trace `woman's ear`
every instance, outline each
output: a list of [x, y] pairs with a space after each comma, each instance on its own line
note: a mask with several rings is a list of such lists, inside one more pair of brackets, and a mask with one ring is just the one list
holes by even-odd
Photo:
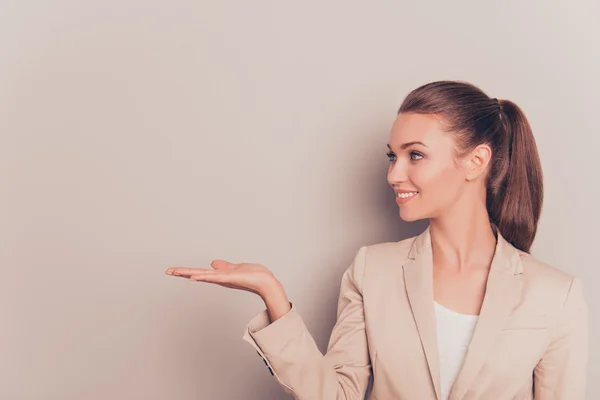
[[492, 153], [491, 148], [486, 144], [481, 144], [468, 154], [465, 161], [465, 165], [466, 169], [465, 178], [468, 181], [472, 181], [485, 174], [489, 163], [491, 159]]

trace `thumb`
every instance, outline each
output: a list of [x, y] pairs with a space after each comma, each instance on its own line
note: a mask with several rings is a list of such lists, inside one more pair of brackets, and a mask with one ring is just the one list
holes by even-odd
[[210, 265], [213, 269], [218, 270], [232, 270], [236, 268], [237, 268], [237, 264], [230, 263], [224, 260], [213, 260]]

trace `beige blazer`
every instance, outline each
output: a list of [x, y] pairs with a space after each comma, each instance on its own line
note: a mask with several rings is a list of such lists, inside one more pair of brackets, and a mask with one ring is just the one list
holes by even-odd
[[[247, 326], [243, 338], [255, 348], [279, 383], [297, 399], [307, 400], [366, 399], [440, 400], [440, 381], [434, 304], [431, 235], [428, 227], [422, 234], [402, 241], [381, 243], [361, 247], [342, 278], [336, 320], [325, 356], [320, 352], [294, 304], [289, 312], [271, 324], [266, 310], [252, 319]], [[506, 400], [510, 399], [561, 400], [583, 400], [585, 395], [588, 354], [588, 311], [580, 279], [540, 261], [514, 247], [498, 232], [498, 241], [488, 278], [485, 296], [476, 327], [461, 369], [449, 395], [449, 400]]]

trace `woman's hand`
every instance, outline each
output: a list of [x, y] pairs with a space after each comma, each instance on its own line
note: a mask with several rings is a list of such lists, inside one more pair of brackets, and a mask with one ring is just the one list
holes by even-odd
[[259, 264], [249, 263], [234, 264], [221, 260], [215, 260], [210, 264], [213, 269], [191, 268], [168, 268], [165, 273], [169, 275], [184, 277], [191, 280], [212, 283], [229, 288], [248, 291], [259, 295], [265, 303], [269, 315], [272, 322], [284, 315], [291, 309], [291, 305], [288, 300], [285, 291], [283, 287], [269, 269]]
[[191, 280], [211, 283], [230, 288], [252, 292], [262, 297], [268, 292], [270, 292], [275, 283], [278, 283], [275, 277], [269, 269], [259, 264], [247, 263], [234, 264], [223, 260], [215, 260], [210, 264], [213, 269], [193, 268], [168, 268], [165, 274], [187, 278]]

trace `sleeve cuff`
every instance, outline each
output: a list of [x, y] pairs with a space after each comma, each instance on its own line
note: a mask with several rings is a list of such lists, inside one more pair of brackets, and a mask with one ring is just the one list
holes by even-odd
[[285, 314], [271, 324], [268, 312], [264, 310], [253, 318], [250, 321], [246, 326], [243, 339], [249, 343], [262, 355], [267, 356], [277, 354], [292, 340], [302, 334], [306, 328], [302, 319], [298, 313], [294, 304], [290, 302], [291, 309]]

